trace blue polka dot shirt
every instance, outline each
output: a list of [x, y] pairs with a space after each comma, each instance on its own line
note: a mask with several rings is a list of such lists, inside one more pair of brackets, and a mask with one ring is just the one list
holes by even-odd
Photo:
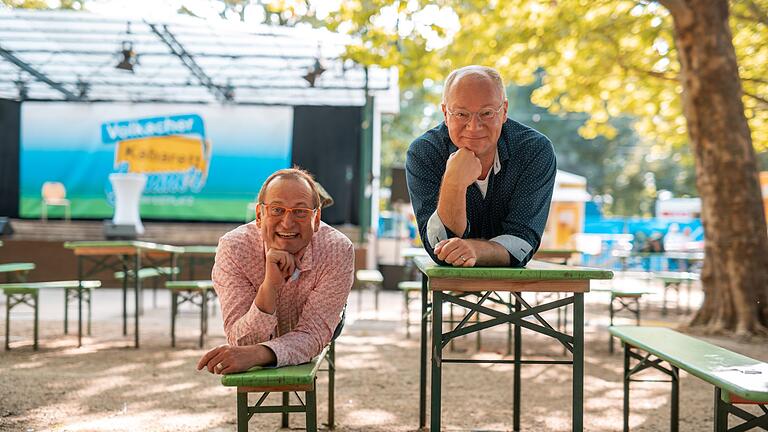
[[[500, 244], [509, 252], [511, 266], [524, 266], [538, 249], [548, 216], [556, 174], [556, 161], [552, 144], [547, 137], [535, 130], [511, 119], [507, 119], [503, 125], [497, 148], [500, 170], [490, 169], [487, 190], [485, 197], [476, 183], [467, 188], [466, 196], [467, 230], [460, 234], [462, 238], [491, 240]], [[458, 236], [445, 227], [437, 214], [437, 209], [440, 187], [449, 155], [459, 149], [451, 142], [445, 122], [412, 141], [407, 154], [406, 169], [407, 185], [424, 247], [436, 263], [445, 264], [435, 256], [433, 248], [439, 241]]]

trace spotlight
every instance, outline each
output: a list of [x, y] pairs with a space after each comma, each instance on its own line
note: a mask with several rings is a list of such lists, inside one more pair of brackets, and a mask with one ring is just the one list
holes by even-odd
[[90, 90], [90, 83], [87, 82], [79, 78], [77, 82], [76, 83], [76, 87], [78, 91], [78, 95], [80, 99], [86, 99]]
[[28, 89], [27, 82], [21, 79], [19, 79], [15, 81], [14, 82], [17, 88], [19, 96], [19, 100], [23, 101], [27, 99], [28, 97]]
[[134, 72], [134, 66], [136, 63], [136, 55], [131, 41], [123, 41], [120, 54], [122, 58], [119, 63], [115, 66], [117, 69], [124, 70], [131, 72]]
[[316, 79], [320, 77], [326, 70], [323, 66], [317, 57], [314, 64], [303, 77], [308, 83], [309, 83], [310, 87], [314, 88]]

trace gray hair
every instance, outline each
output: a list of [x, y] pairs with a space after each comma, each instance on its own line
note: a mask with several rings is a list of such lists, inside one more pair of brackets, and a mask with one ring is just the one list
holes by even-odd
[[505, 91], [502, 79], [498, 71], [490, 67], [475, 65], [470, 65], [455, 70], [450, 73], [445, 82], [443, 88], [442, 103], [446, 103], [446, 97], [456, 80], [468, 75], [481, 75], [491, 80], [496, 86], [503, 99], [506, 99]]

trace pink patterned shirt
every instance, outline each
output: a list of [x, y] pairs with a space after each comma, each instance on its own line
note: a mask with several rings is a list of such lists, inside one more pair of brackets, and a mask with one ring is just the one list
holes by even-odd
[[261, 311], [254, 303], [256, 295], [265, 275], [265, 245], [254, 221], [226, 233], [220, 240], [212, 273], [213, 284], [221, 303], [225, 334], [230, 345], [245, 345], [262, 344], [272, 349], [277, 359], [277, 366], [293, 365], [308, 362], [330, 342], [353, 283], [354, 273], [354, 250], [351, 241], [340, 232], [322, 222], [320, 228], [314, 234], [298, 267], [299, 275], [288, 280], [278, 292], [275, 314], [271, 315]]

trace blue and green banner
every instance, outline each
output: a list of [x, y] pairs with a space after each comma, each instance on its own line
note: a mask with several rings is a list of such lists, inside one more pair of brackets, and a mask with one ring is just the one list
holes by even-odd
[[268, 175], [276, 170], [290, 166], [291, 154], [293, 112], [291, 107], [241, 107], [209, 105], [99, 104], [24, 102], [22, 106], [20, 172], [20, 217], [38, 218], [41, 210], [41, 187], [45, 181], [57, 181], [65, 184], [73, 218], [110, 218], [113, 213], [113, 192], [107, 176], [116, 172], [144, 173], [148, 178], [141, 202], [141, 217], [149, 219], [228, 221], [244, 220], [247, 207]]

